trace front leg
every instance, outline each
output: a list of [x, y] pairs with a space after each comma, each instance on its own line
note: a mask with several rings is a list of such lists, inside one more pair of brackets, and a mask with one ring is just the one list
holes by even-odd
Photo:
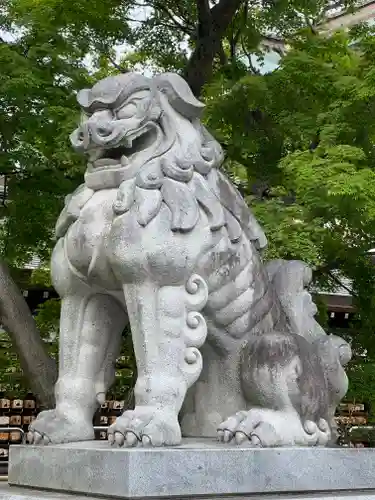
[[31, 443], [38, 444], [55, 444], [90, 440], [94, 438], [94, 433], [92, 421], [97, 405], [105, 399], [105, 393], [112, 381], [114, 369], [114, 363], [118, 353], [121, 335], [127, 320], [126, 313], [116, 299], [108, 295], [96, 294], [87, 289], [87, 294], [79, 294], [63, 297], [60, 325], [60, 355], [59, 378], [55, 388], [56, 396], [56, 410], [41, 413], [35, 422], [31, 424], [28, 438]]
[[124, 413], [109, 430], [109, 440], [120, 445], [134, 446], [138, 444], [158, 446], [181, 444], [181, 432], [178, 420], [178, 416], [188, 388], [196, 382], [202, 370], [202, 357], [198, 349], [204, 343], [207, 332], [205, 320], [199, 312], [207, 303], [208, 291], [205, 281], [197, 274], [190, 277], [185, 284], [168, 286], [159, 286], [155, 280], [149, 280], [139, 283], [125, 285], [124, 290], [130, 321], [138, 371], [138, 378], [135, 389], [135, 409]]

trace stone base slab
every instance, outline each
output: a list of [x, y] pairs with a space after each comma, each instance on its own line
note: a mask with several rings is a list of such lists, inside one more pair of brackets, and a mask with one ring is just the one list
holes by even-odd
[[[375, 500], [375, 493], [371, 494], [367, 492], [352, 492], [338, 495], [326, 493], [320, 494], [296, 495], [284, 494], [267, 495], [225, 496], [216, 497], [212, 496], [200, 496], [199, 500], [277, 500], [309, 500], [313, 499], [320, 500]], [[98, 497], [59, 493], [37, 490], [23, 489], [11, 486], [3, 487], [0, 483], [0, 500], [98, 500]], [[175, 497], [175, 499], [182, 500], [187, 497]], [[109, 497], [101, 497], [101, 500], [109, 500]], [[197, 497], [189, 497], [195, 500]]]
[[[92, 497], [131, 499], [146, 498], [194, 498], [198, 496], [223, 499], [235, 494], [241, 498], [280, 497], [292, 495], [296, 498], [359, 498], [375, 500], [375, 449], [335, 448], [290, 448], [256, 449], [245, 446], [223, 445], [213, 440], [197, 440], [184, 440], [183, 446], [173, 448], [145, 449], [141, 448], [129, 449], [111, 447], [108, 443], [98, 441], [46, 447], [24, 446], [12, 446], [10, 452], [9, 483], [15, 486], [41, 490], [27, 494], [22, 490], [2, 499], [23, 500], [40, 498], [54, 500], [78, 498], [80, 494]], [[66, 496], [53, 496], [52, 492], [64, 493]]]
[[98, 498], [83, 496], [79, 496], [72, 494], [58, 493], [46, 491], [27, 489], [15, 487], [0, 483], [0, 500], [98, 500]]

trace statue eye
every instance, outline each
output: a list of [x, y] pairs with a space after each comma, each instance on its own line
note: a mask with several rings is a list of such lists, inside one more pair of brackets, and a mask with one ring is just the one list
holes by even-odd
[[132, 118], [137, 112], [137, 107], [135, 103], [133, 102], [128, 102], [130, 103], [126, 104], [121, 108], [117, 111], [117, 118], [121, 119]]

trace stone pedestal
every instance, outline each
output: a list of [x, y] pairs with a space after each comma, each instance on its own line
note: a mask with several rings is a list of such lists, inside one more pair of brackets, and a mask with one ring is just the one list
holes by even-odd
[[44, 447], [22, 446], [12, 446], [10, 455], [9, 484], [14, 485], [0, 498], [16, 500], [78, 498], [82, 495], [91, 498], [100, 497], [105, 499], [170, 498], [225, 498], [236, 494], [240, 498], [281, 497], [293, 494], [296, 498], [359, 498], [375, 500], [375, 449], [313, 448], [256, 449], [244, 446], [222, 445], [212, 440], [186, 440], [181, 447], [161, 449], [120, 449], [110, 447], [107, 443], [93, 442]]

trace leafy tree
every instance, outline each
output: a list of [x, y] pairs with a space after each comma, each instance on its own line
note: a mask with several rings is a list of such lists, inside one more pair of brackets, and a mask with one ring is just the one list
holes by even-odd
[[76, 89], [88, 84], [91, 78], [83, 64], [84, 54], [69, 44], [57, 33], [53, 33], [46, 27], [33, 25], [26, 20], [21, 24], [12, 12], [13, 5], [9, 1], [1, 8], [0, 26], [5, 33], [0, 41], [0, 62], [2, 69], [0, 77], [0, 173], [9, 179], [7, 188], [11, 201], [2, 207], [3, 223], [0, 229], [0, 239], [2, 254], [0, 269], [1, 296], [0, 301], [0, 321], [11, 336], [20, 358], [22, 367], [34, 390], [46, 405], [53, 404], [53, 383], [56, 378], [56, 367], [46, 352], [34, 321], [22, 295], [12, 279], [7, 264], [20, 266], [35, 253], [47, 259], [51, 248], [54, 222], [64, 195], [77, 185], [83, 166], [82, 160], [75, 157], [68, 146], [68, 133], [78, 117], [74, 94]]
[[359, 26], [348, 33], [337, 33], [330, 37], [320, 36], [309, 29], [290, 39], [291, 50], [280, 60], [280, 70], [268, 75], [249, 75], [247, 71], [240, 76], [220, 75], [206, 90], [208, 106], [207, 122], [225, 146], [229, 160], [227, 167], [265, 228], [269, 241], [266, 258], [300, 258], [314, 266], [317, 285], [328, 289], [341, 284], [341, 275], [352, 279], [351, 290], [358, 313], [349, 330], [336, 332], [351, 342], [355, 355], [347, 370], [350, 380], [348, 398], [369, 402], [373, 412], [375, 387], [374, 378], [374, 265], [367, 251], [374, 247], [374, 220], [375, 195], [373, 110], [374, 102], [374, 30]]
[[347, 372], [350, 381], [349, 388], [346, 399], [359, 402], [365, 402], [369, 404], [369, 424], [375, 424], [375, 395], [374, 391], [375, 383], [375, 365], [373, 360], [362, 359], [351, 363]]
[[356, 325], [364, 345], [368, 350], [373, 349], [373, 325], [375, 270], [367, 251], [374, 247], [375, 223], [374, 123], [373, 113], [375, 88], [373, 83], [374, 45], [372, 29], [357, 28], [351, 34], [339, 33], [329, 37], [310, 32], [302, 32], [290, 41], [291, 49], [281, 61], [279, 70], [267, 75], [245, 75], [235, 80], [220, 76], [207, 90], [209, 107], [207, 121], [224, 144], [229, 158], [236, 163], [236, 179], [265, 228], [270, 240], [269, 257], [300, 258], [312, 264], [321, 283], [333, 286], [340, 281], [337, 271], [351, 279], [354, 299], [360, 315]]

